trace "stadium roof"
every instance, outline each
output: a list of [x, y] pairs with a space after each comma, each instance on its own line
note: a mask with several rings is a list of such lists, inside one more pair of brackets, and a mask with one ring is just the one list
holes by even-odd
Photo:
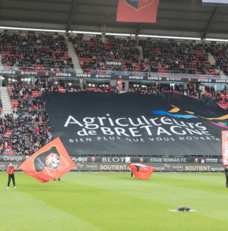
[[64, 30], [104, 32], [137, 34], [156, 35], [181, 36], [207, 38], [228, 38], [228, 8], [208, 7], [202, 6], [202, 0], [160, 0], [158, 11], [157, 24], [145, 23], [132, 23], [116, 22], [116, 16], [118, 0], [31, 0], [0, 0], [0, 7], [1, 11], [0, 18], [0, 26], [49, 29]]

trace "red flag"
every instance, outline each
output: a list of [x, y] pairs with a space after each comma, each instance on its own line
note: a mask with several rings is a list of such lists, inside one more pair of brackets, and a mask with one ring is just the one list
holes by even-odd
[[31, 156], [18, 167], [27, 174], [35, 178], [41, 182], [44, 183], [49, 181], [52, 179], [56, 179], [56, 180], [74, 168], [75, 166], [61, 141], [59, 137], [58, 137], [43, 147]]
[[149, 179], [150, 175], [152, 174], [155, 169], [152, 167], [140, 164], [135, 164], [131, 163], [133, 164], [129, 164], [129, 166], [131, 169], [131, 170], [135, 176], [139, 179]]
[[158, 6], [159, 4], [159, 0], [119, 0], [117, 14], [116, 21], [123, 22], [127, 22], [156, 23]]
[[228, 165], [228, 131], [222, 131], [222, 155], [223, 163], [224, 165]]

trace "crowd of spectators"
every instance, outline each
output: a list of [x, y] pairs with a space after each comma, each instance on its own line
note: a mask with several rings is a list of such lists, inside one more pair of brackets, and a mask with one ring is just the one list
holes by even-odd
[[143, 49], [144, 62], [147, 63], [147, 70], [145, 71], [156, 72], [178, 73], [187, 74], [211, 74], [216, 75], [218, 74], [215, 69], [217, 67], [208, 61], [208, 56], [204, 49], [203, 44], [183, 43], [173, 42], [169, 41], [158, 41], [140, 40], [139, 44]]
[[83, 40], [83, 36], [70, 36], [69, 39], [73, 44], [77, 55], [79, 59], [82, 69], [86, 71], [103, 70], [108, 69], [108, 64], [107, 66], [106, 61], [120, 62], [123, 65], [119, 66], [115, 66], [111, 67], [111, 71], [125, 71], [125, 69], [131, 71], [141, 71], [140, 67], [136, 64], [141, 63], [140, 52], [137, 46], [137, 41], [133, 40], [119, 39], [110, 39], [107, 43], [103, 43], [99, 37], [92, 38], [89, 40]]
[[[46, 88], [45, 87], [45, 91], [54, 92], [75, 92], [83, 90], [81, 88], [78, 80], [72, 80], [64, 81], [60, 79], [53, 78], [48, 80], [48, 84]], [[84, 86], [85, 88], [86, 90], [86, 86]], [[85, 81], [84, 82], [85, 84]]]
[[58, 70], [67, 69], [73, 69], [74, 67], [72, 60], [69, 56], [66, 42], [64, 36], [60, 35], [44, 34], [30, 34], [24, 35], [20, 34], [12, 34], [2, 33], [0, 36], [0, 50], [2, 57], [2, 62], [4, 66], [9, 66], [14, 67], [15, 70], [19, 68], [29, 69], [44, 70], [48, 70], [51, 68], [57, 68]]
[[53, 78], [48, 81], [48, 85], [45, 89], [46, 92], [64, 92], [62, 93], [68, 92], [72, 92], [89, 91], [93, 91], [108, 92], [115, 91], [109, 85], [105, 84], [98, 84], [96, 87], [95, 84], [87, 84], [86, 80], [83, 81], [83, 85], [84, 86], [80, 87], [79, 81], [74, 79], [70, 80], [64, 81], [60, 79]]
[[[85, 73], [97, 73], [101, 75], [107, 74], [106, 70], [113, 71], [142, 72], [155, 72], [187, 74], [206, 74], [217, 75], [216, 67], [224, 70], [225, 75], [228, 73], [228, 66], [227, 62], [228, 54], [228, 46], [223, 44], [199, 44], [170, 41], [134, 40], [109, 37], [107, 43], [102, 43], [100, 36], [92, 37], [88, 40], [84, 39], [82, 34], [75, 36], [69, 36], [69, 39], [73, 44], [76, 53], [79, 59], [81, 67]], [[25, 35], [20, 33], [5, 33], [0, 34], [0, 51], [2, 55], [2, 64], [7, 67], [12, 67], [16, 70], [21, 67], [25, 70], [34, 69], [38, 71], [48, 70], [61, 71], [64, 69], [75, 69], [70, 56], [69, 58], [68, 50], [65, 37], [63, 35], [45, 34], [29, 34]], [[208, 53], [212, 54], [216, 60], [216, 65], [211, 64], [208, 60]], [[123, 65], [114, 65], [108, 66], [106, 61], [111, 61], [120, 63]], [[143, 54], [143, 58], [141, 58], [138, 45], [142, 47]]]
[[208, 97], [212, 97], [212, 98], [221, 108], [226, 109], [228, 108], [228, 95], [226, 86], [223, 87], [225, 88], [221, 91], [217, 91], [217, 92], [212, 88], [213, 89], [208, 89], [206, 88], [205, 96], [206, 94]]
[[[212, 45], [196, 44], [171, 41], [132, 40], [122, 39], [110, 39], [104, 44], [99, 37], [93, 37], [89, 40], [85, 40], [82, 35], [77, 36], [70, 36], [69, 39], [73, 44], [80, 61], [81, 67], [84, 71], [86, 73], [102, 70], [104, 74], [106, 74], [105, 69], [108, 69], [105, 61], [113, 61], [122, 62], [122, 65], [118, 67], [113, 67], [109, 70], [116, 71], [139, 72], [159, 72], [168, 73], [191, 74], [219, 75], [218, 71], [216, 71], [216, 67], [220, 65], [220, 64], [215, 65], [210, 63], [208, 59], [208, 53], [213, 47]], [[218, 61], [223, 63], [222, 66], [226, 73], [228, 67], [226, 63], [227, 47], [223, 46], [223, 57]], [[141, 59], [138, 45], [142, 47], [143, 53], [143, 59]]]
[[[127, 92], [134, 92], [142, 94], [158, 94], [164, 92], [175, 92], [179, 94], [190, 96], [197, 98], [205, 97], [206, 95], [213, 98], [216, 103], [223, 107], [228, 101], [228, 97], [223, 97], [226, 96], [226, 85], [224, 85], [224, 90], [216, 92], [214, 86], [209, 86], [202, 84], [196, 84], [195, 90], [191, 84], [187, 87], [185, 87], [181, 84], [172, 84], [163, 82], [153, 82], [150, 84], [140, 86], [135, 84], [130, 85], [129, 89], [126, 89]], [[84, 86], [80, 87], [79, 81], [74, 79], [70, 80], [64, 81], [60, 79], [53, 78], [48, 80], [48, 85], [45, 90], [46, 91], [52, 92], [56, 91], [61, 92], [71, 92], [88, 91], [92, 91], [111, 92], [120, 93], [120, 90], [124, 90], [119, 88], [118, 84], [111, 86], [108, 85], [92, 87], [87, 84], [86, 80], [83, 81], [83, 85]]]
[[14, 106], [14, 114], [10, 114], [6, 115], [0, 119], [0, 155], [28, 155], [32, 154], [51, 141], [53, 137], [49, 123], [48, 116], [44, 108], [44, 99], [41, 93], [39, 84], [33, 87], [28, 85], [24, 86], [20, 86], [19, 84], [9, 85], [8, 88], [12, 103]]
[[[175, 84], [171, 85], [168, 83], [162, 82], [164, 83], [158, 82], [160, 83], [153, 82], [149, 85], [143, 85], [140, 87], [135, 86], [131, 85], [129, 89], [126, 89], [127, 92], [135, 92], [143, 94], [156, 94], [170, 91], [178, 93], [183, 95], [187, 95], [191, 96], [198, 97], [205, 94], [205, 91], [210, 89], [211, 90], [215, 88], [211, 87], [206, 87], [203, 85], [197, 84], [195, 90], [190, 84], [189, 88], [183, 88], [185, 87], [181, 84]], [[69, 92], [90, 91], [98, 91], [111, 92], [120, 93], [120, 90], [123, 90], [116, 84], [112, 86], [107, 85], [103, 86], [92, 87], [87, 84], [85, 80], [83, 81], [83, 85], [81, 88], [78, 80], [70, 80], [64, 81], [60, 79], [53, 78], [48, 81], [48, 85], [45, 91], [54, 92], [54, 91], [63, 92]]]
[[228, 45], [224, 44], [206, 44], [205, 43], [204, 48], [207, 51], [205, 52], [211, 53], [216, 61], [216, 65], [217, 69], [222, 69], [227, 76], [228, 72]]
[[145, 85], [141, 87], [133, 87], [128, 89], [127, 91], [130, 92], [135, 92], [141, 94], [157, 94], [165, 92], [172, 92], [184, 95], [191, 96], [197, 98], [201, 95], [199, 94], [203, 91], [198, 91], [194, 90], [191, 86], [188, 88], [183, 88], [185, 87], [181, 84], [169, 85], [171, 84], [165, 83], [159, 83], [153, 82], [149, 85]]
[[174, 84], [176, 85], [172, 86], [169, 86], [169, 84], [161, 83], [157, 84], [152, 82], [151, 86], [138, 87], [134, 87], [127, 90], [127, 92], [134, 92], [140, 94], [154, 94], [156, 95], [161, 93], [172, 92], [179, 94], [188, 96], [196, 99], [198, 98], [211, 97], [214, 101], [217, 104], [223, 109], [228, 109], [228, 94], [226, 91], [226, 87], [221, 91], [216, 92], [214, 88], [203, 85], [198, 85], [196, 90], [195, 88], [195, 90], [190, 87], [191, 88], [185, 88], [181, 85]]

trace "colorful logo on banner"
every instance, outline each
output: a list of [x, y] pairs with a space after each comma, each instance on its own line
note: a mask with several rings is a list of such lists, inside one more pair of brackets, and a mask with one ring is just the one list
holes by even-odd
[[[165, 111], [153, 111], [151, 112], [157, 115], [166, 115], [177, 118], [183, 118], [187, 119], [194, 118], [202, 118], [208, 120], [221, 120], [223, 121], [228, 119], [228, 114], [220, 117], [208, 118], [203, 117], [198, 115], [196, 116], [194, 112], [188, 111], [184, 111], [191, 115], [174, 114], [172, 113], [176, 113], [180, 111], [180, 108], [177, 107], [173, 105], [170, 105], [174, 108], [167, 112]], [[228, 128], [227, 123], [228, 122], [217, 122], [219, 123], [211, 122], [211, 121], [209, 122], [217, 126], [219, 126], [224, 128]]]
[[82, 167], [85, 165], [78, 163], [77, 162], [76, 167], [82, 169]]
[[194, 115], [193, 116], [194, 112], [186, 111], [188, 114], [192, 114], [190, 115], [174, 114], [172, 113], [176, 113], [180, 111], [180, 108], [177, 107], [173, 105], [170, 105], [174, 108], [172, 109], [171, 110], [167, 112], [168, 111], [153, 111], [151, 112], [157, 115], [166, 115], [177, 118], [183, 118], [187, 119], [194, 118], [198, 118], [198, 117]]
[[139, 11], [139, 10], [149, 6], [154, 3], [155, 0], [142, 0], [144, 1], [140, 0], [125, 0], [126, 4], [127, 4], [132, 7], [137, 11]]
[[161, 167], [163, 167], [169, 169], [170, 169], [171, 165], [165, 164]]
[[186, 115], [176, 114], [172, 114], [168, 112], [164, 111], [152, 111], [154, 114], [159, 115], [166, 115], [176, 118], [183, 118], [187, 119], [194, 118], [198, 118], [196, 116], [190, 115]]

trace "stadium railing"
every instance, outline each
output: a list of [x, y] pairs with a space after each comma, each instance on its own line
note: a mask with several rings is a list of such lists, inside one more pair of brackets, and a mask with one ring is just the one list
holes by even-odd
[[[105, 70], [105, 73], [100, 70], [91, 70], [84, 69], [86, 70], [78, 69], [72, 69], [50, 68], [45, 68], [45, 70], [41, 70], [36, 68], [37, 67], [17, 67], [5, 66], [1, 66], [0, 69], [0, 74], [4, 74], [17, 75], [19, 74], [24, 75], [24, 74], [34, 76], [44, 76], [55, 75], [61, 77], [61, 76], [70, 77], [92, 77], [94, 76], [92, 75], [97, 75], [93, 77], [102, 77], [101, 78], [106, 76], [109, 77], [112, 75], [114, 79], [115, 77], [118, 79], [125, 76], [130, 77], [130, 76], [134, 76], [139, 77], [135, 79], [140, 80], [140, 77], [158, 77], [175, 78], [198, 79], [227, 79], [227, 76], [213, 75], [191, 74], [168, 73], [150, 72], [139, 72], [119, 71]], [[134, 79], [134, 78], [128, 78], [130, 79]]]

